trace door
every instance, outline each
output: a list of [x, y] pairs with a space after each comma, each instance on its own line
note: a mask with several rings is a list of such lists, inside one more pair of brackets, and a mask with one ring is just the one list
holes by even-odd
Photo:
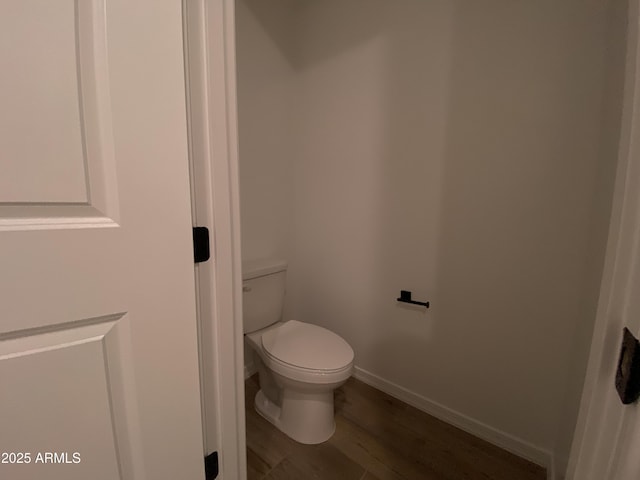
[[0, 306], [0, 478], [18, 480], [204, 479], [196, 330], [187, 146], [181, 2], [174, 0], [4, 0], [0, 1]]
[[630, 0], [627, 51], [627, 60], [620, 155], [614, 197], [614, 203], [600, 300], [579, 416], [566, 477], [573, 480], [635, 480], [640, 478], [640, 458], [637, 453], [640, 446], [640, 418], [637, 404], [624, 406], [615, 389], [615, 379], [620, 352], [623, 328], [627, 327], [636, 337], [640, 337], [640, 240], [640, 70], [638, 23], [640, 19], [638, 0]]

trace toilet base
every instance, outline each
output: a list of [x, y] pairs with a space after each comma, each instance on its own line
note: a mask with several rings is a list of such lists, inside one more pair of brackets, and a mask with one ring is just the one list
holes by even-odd
[[328, 440], [335, 431], [335, 426], [333, 402], [333, 390], [326, 392], [306, 392], [292, 391], [285, 388], [282, 392], [281, 406], [276, 405], [260, 390], [256, 395], [254, 404], [257, 412], [284, 433], [297, 442], [305, 444], [317, 444]]

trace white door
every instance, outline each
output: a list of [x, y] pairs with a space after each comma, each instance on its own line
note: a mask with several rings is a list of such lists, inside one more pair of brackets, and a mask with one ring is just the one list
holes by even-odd
[[640, 417], [637, 404], [623, 405], [615, 389], [615, 379], [620, 352], [623, 328], [627, 327], [636, 337], [640, 337], [640, 57], [638, 24], [640, 17], [638, 0], [630, 1], [623, 125], [620, 146], [620, 154], [614, 199], [614, 204], [600, 300], [580, 412], [566, 478], [572, 480], [637, 480], [640, 476]]
[[187, 480], [204, 478], [199, 388], [187, 148], [181, 2], [176, 0], [0, 0], [0, 479], [94, 480], [109, 479]]

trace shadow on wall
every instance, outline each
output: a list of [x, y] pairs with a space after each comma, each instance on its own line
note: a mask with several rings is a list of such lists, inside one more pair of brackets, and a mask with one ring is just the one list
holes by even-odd
[[[326, 60], [367, 41], [384, 31], [389, 14], [397, 11], [393, 2], [358, 0], [345, 1], [341, 0], [242, 0], [261, 24], [266, 32], [293, 66], [299, 69], [310, 68], [315, 64]], [[302, 52], [299, 38], [303, 35], [300, 17], [310, 18], [312, 16], [324, 25], [322, 40], [311, 45], [305, 45]], [[295, 36], [291, 42], [291, 34]], [[274, 14], [275, 10], [281, 14]]]
[[[292, 35], [294, 27], [293, 19], [293, 15], [297, 5], [297, 1], [293, 0], [237, 0], [250, 11], [253, 17], [261, 26], [264, 32], [272, 41], [277, 47], [285, 58], [292, 62], [295, 57], [295, 53], [297, 46], [296, 42], [292, 39]], [[241, 11], [240, 15], [244, 15]]]

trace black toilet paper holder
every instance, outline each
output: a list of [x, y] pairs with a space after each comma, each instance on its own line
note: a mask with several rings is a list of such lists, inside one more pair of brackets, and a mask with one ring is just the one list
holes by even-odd
[[412, 293], [411, 291], [401, 290], [399, 299], [398, 297], [396, 301], [400, 302], [418, 305], [423, 306], [427, 308], [429, 308], [429, 302], [424, 302], [413, 300], [412, 299]]

